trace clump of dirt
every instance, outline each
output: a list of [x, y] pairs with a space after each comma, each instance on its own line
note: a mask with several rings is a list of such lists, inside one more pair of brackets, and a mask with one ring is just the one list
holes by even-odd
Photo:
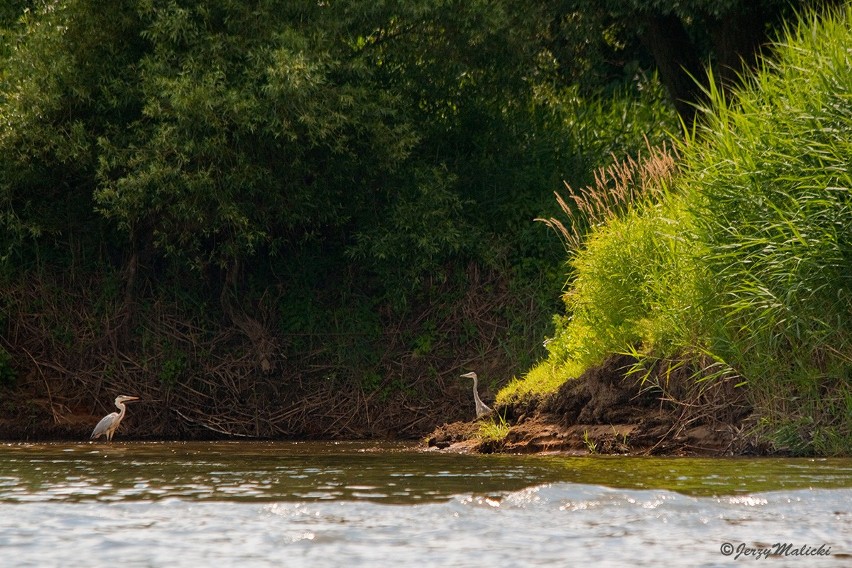
[[453, 446], [456, 451], [461, 451], [464, 449], [476, 450], [476, 442], [475, 438], [479, 428], [476, 422], [468, 422], [459, 421], [440, 425], [425, 439], [426, 446], [439, 449], [445, 449]]
[[689, 369], [666, 373], [666, 383], [643, 383], [625, 373], [635, 361], [627, 356], [613, 356], [601, 366], [591, 369], [581, 377], [567, 382], [556, 392], [532, 406], [498, 408], [497, 412], [510, 424], [508, 434], [500, 441], [476, 439], [477, 423], [456, 422], [439, 427], [425, 440], [428, 447], [456, 451], [527, 453], [555, 452], [573, 454], [694, 455], [727, 455], [765, 452], [767, 448], [758, 448], [742, 435], [752, 414], [742, 389], [733, 388], [733, 379], [720, 379], [712, 383], [700, 385], [689, 379]]

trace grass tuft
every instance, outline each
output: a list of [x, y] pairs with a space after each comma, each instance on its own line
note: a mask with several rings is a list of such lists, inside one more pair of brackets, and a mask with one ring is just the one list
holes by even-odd
[[508, 435], [510, 427], [504, 417], [498, 413], [494, 413], [490, 418], [479, 422], [476, 436], [479, 440], [497, 442], [502, 441]]
[[557, 202], [569, 221], [567, 225], [557, 218], [535, 219], [544, 223], [558, 234], [569, 251], [580, 249], [588, 231], [624, 214], [637, 202], [657, 201], [663, 197], [667, 185], [676, 171], [676, 154], [664, 145], [657, 147], [648, 146], [648, 157], [635, 159], [630, 156], [620, 161], [615, 155], [611, 164], [598, 169], [594, 176], [594, 184], [575, 191], [565, 182], [570, 197], [567, 201], [555, 191]]

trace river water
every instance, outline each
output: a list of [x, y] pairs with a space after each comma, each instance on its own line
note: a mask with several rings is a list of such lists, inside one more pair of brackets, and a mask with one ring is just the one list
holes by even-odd
[[768, 562], [773, 566], [852, 566], [852, 459], [728, 459], [467, 455], [427, 452], [401, 444], [335, 443], [116, 443], [110, 444], [0, 444], [0, 566], [150, 566], [154, 567], [355, 566], [728, 566]]

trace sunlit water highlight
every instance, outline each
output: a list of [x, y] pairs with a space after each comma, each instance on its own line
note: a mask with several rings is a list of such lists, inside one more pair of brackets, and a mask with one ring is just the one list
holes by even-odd
[[[219, 566], [568, 566], [580, 564], [621, 566], [729, 566], [741, 563], [770, 562], [772, 566], [852, 566], [852, 459], [702, 459], [530, 456], [471, 456], [418, 451], [404, 446], [349, 443], [203, 443], [169, 444], [101, 444], [0, 445], [0, 566], [198, 566], [210, 561]], [[776, 543], [831, 551], [829, 555], [754, 558], [755, 553]], [[722, 555], [724, 543], [731, 543], [733, 554]]]

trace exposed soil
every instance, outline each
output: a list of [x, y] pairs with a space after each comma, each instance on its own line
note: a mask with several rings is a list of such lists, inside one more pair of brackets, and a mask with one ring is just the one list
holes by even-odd
[[[752, 412], [741, 389], [735, 389], [731, 381], [721, 380], [711, 384], [698, 386], [682, 377], [669, 377], [669, 388], [642, 386], [635, 378], [624, 375], [632, 360], [619, 355], [578, 378], [567, 382], [553, 395], [522, 408], [506, 406], [495, 410], [510, 425], [509, 432], [503, 440], [482, 440], [477, 437], [478, 422], [457, 422], [440, 426], [424, 441], [428, 447], [448, 451], [492, 453], [537, 453], [663, 455], [694, 455], [716, 456], [766, 453], [770, 448], [758, 446], [751, 437], [743, 433], [748, 431]], [[675, 396], [673, 385], [681, 385], [681, 391]], [[693, 388], [684, 387], [689, 382]]]

